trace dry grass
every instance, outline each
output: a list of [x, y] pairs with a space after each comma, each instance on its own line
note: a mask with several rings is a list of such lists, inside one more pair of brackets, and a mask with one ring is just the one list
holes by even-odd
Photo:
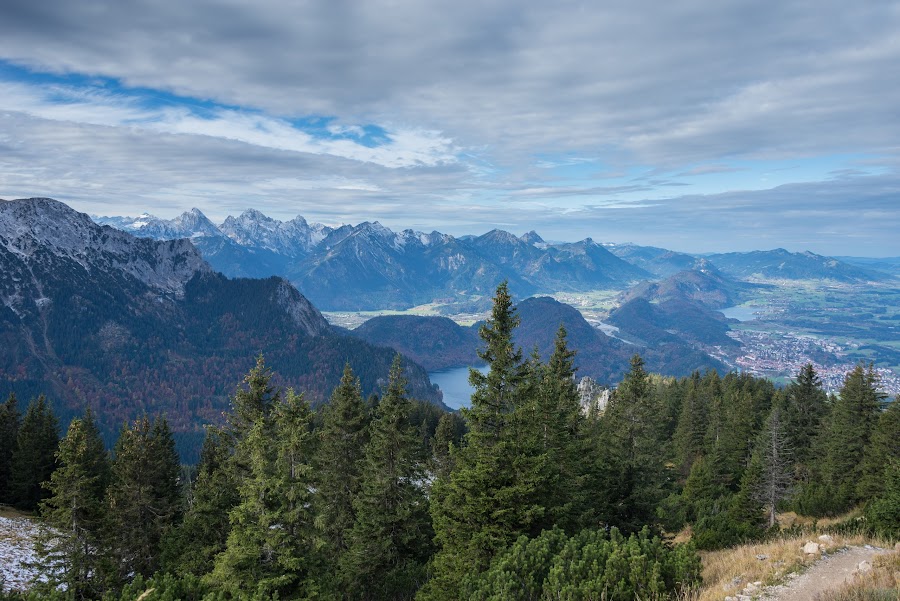
[[857, 575], [852, 582], [839, 589], [817, 597], [817, 601], [895, 601], [900, 598], [900, 553], [896, 552], [878, 557], [873, 561], [873, 568], [870, 572]]
[[795, 535], [762, 543], [745, 545], [733, 548], [701, 554], [703, 562], [703, 588], [693, 597], [698, 601], [719, 601], [730, 595], [737, 595], [748, 583], [761, 582], [764, 587], [781, 582], [791, 573], [802, 571], [817, 560], [821, 555], [806, 555], [801, 548], [809, 540], [824, 545], [826, 552], [831, 553], [848, 546], [870, 544], [878, 546], [889, 546], [885, 541], [876, 541], [861, 535], [833, 535], [831, 541], [825, 542], [819, 540], [815, 534]]
[[9, 518], [32, 518], [35, 516], [29, 512], [25, 512], [21, 511], [9, 506], [4, 505], [0, 505], [0, 517]]

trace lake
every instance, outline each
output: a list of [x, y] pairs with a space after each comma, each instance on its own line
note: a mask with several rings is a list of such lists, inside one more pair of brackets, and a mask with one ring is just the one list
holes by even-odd
[[757, 319], [756, 312], [761, 310], [761, 307], [757, 306], [735, 306], [718, 310], [728, 318], [732, 318], [741, 321], [747, 321]]
[[[468, 381], [469, 367], [459, 367], [428, 373], [429, 377], [432, 383], [437, 384], [443, 392], [443, 403], [453, 410], [463, 407], [468, 407], [470, 404], [470, 398], [474, 389], [469, 385]], [[487, 373], [489, 367], [485, 366], [480, 366], [476, 368], [483, 373]]]

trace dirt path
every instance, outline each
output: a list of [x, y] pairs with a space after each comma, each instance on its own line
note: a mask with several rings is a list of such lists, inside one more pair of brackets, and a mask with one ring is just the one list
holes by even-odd
[[871, 562], [875, 556], [888, 551], [867, 545], [863, 547], [855, 546], [835, 552], [833, 555], [827, 555], [819, 560], [803, 573], [791, 579], [786, 584], [765, 588], [759, 599], [763, 601], [813, 601], [817, 595], [839, 587], [845, 582], [851, 579], [861, 561]]

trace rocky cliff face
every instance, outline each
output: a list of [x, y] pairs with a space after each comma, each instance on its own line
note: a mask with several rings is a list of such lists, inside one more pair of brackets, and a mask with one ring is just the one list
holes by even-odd
[[[196, 274], [211, 270], [195, 248], [186, 240], [159, 241], [145, 238], [137, 238], [116, 229], [97, 225], [86, 215], [74, 211], [62, 203], [44, 197], [0, 202], [0, 246], [4, 251], [2, 260], [4, 287], [25, 292], [29, 287], [27, 279], [34, 283], [53, 280], [53, 273], [62, 271], [71, 275], [82, 272], [83, 277], [90, 278], [92, 274], [103, 274], [126, 278], [131, 277], [157, 291], [182, 296], [185, 284]], [[28, 299], [28, 293], [18, 295], [21, 303]]]

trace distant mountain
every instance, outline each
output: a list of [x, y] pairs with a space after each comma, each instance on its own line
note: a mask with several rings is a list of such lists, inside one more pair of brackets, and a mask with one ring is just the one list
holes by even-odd
[[435, 371], [451, 367], [472, 366], [482, 362], [475, 351], [481, 343], [476, 328], [468, 328], [460, 326], [448, 318], [442, 317], [398, 315], [372, 317], [350, 333], [374, 345], [390, 347], [410, 358], [429, 371]]
[[829, 280], [847, 283], [862, 283], [887, 279], [883, 274], [848, 264], [831, 257], [826, 257], [809, 252], [793, 253], [779, 248], [769, 251], [740, 252], [708, 255], [707, 258], [726, 274], [741, 279], [780, 280], [803, 280], [808, 279]]
[[676, 300], [698, 303], [710, 309], [720, 309], [742, 303], [742, 297], [760, 286], [732, 280], [722, 273], [711, 263], [703, 258], [696, 262], [695, 268], [679, 272], [661, 281], [653, 282], [643, 282], [623, 293], [620, 297], [622, 304], [638, 297], [653, 302]]
[[162, 219], [145, 213], [135, 218], [129, 217], [93, 217], [94, 222], [104, 225], [109, 225], [117, 229], [125, 231], [141, 237], [160, 239], [194, 238], [206, 236], [222, 236], [221, 231], [198, 209], [194, 208], [171, 220]]
[[611, 253], [629, 263], [659, 277], [667, 277], [679, 272], [696, 268], [698, 259], [692, 255], [650, 246], [640, 246], [632, 244], [604, 244], [605, 248]]
[[726, 334], [730, 330], [728, 320], [717, 310], [739, 304], [745, 295], [761, 285], [734, 281], [723, 274], [705, 259], [700, 259], [695, 269], [679, 272], [659, 282], [642, 282], [619, 296], [620, 306], [611, 311], [608, 322], [641, 343], [649, 345], [685, 342], [704, 347], [734, 348], [740, 345]]
[[220, 231], [238, 244], [247, 248], [265, 250], [287, 257], [294, 258], [305, 256], [332, 232], [332, 228], [319, 224], [308, 224], [302, 215], [284, 223], [268, 217], [256, 210], [249, 209], [236, 218], [229, 216], [220, 227]]
[[[201, 437], [200, 423], [218, 421], [231, 393], [261, 351], [278, 375], [280, 384], [293, 386], [315, 402], [324, 401], [338, 382], [344, 363], [349, 362], [361, 379], [365, 394], [380, 391], [395, 352], [335, 333], [317, 309], [289, 283], [280, 278], [231, 280], [213, 272], [188, 240], [156, 241], [99, 225], [61, 203], [48, 199], [0, 201], [0, 346], [0, 395], [12, 389], [25, 398], [43, 391], [56, 400], [64, 418], [92, 405], [110, 434], [126, 420], [147, 412], [165, 411], [185, 450]], [[432, 387], [423, 368], [411, 362], [406, 367], [412, 396], [440, 403], [440, 393]]]
[[[616, 257], [590, 239], [574, 244], [549, 245], [533, 230], [520, 238], [498, 229], [479, 236], [454, 237], [438, 232], [426, 233], [407, 230], [396, 233], [376, 222], [365, 222], [356, 226], [346, 225], [334, 229], [317, 224], [310, 225], [301, 216], [283, 223], [254, 210], [247, 210], [238, 217], [229, 217], [217, 228], [188, 226], [187, 214], [168, 222], [145, 214], [138, 218], [98, 217], [96, 221], [124, 229], [137, 235], [159, 239], [189, 237], [214, 268], [231, 277], [280, 275], [289, 279], [316, 305], [329, 310], [361, 310], [383, 308], [405, 308], [431, 302], [463, 308], [475, 303], [485, 304], [498, 283], [505, 279], [516, 296], [562, 291], [583, 291], [601, 288], [621, 288], [652, 275]], [[189, 214], [197, 217], [201, 214], [195, 209]]]
[[861, 257], [837, 256], [833, 258], [848, 264], [865, 269], [869, 271], [875, 271], [891, 275], [895, 277], [900, 277], [900, 257], [891, 257], [877, 258]]
[[[569, 347], [577, 351], [575, 361], [579, 376], [589, 376], [598, 381], [608, 383], [619, 381], [628, 369], [631, 355], [641, 353], [650, 370], [668, 375], [686, 375], [697, 369], [715, 368], [727, 371], [725, 366], [676, 336], [642, 345], [631, 345], [610, 337], [590, 325], [577, 310], [550, 297], [536, 297], [523, 300], [516, 307], [521, 322], [515, 333], [515, 340], [526, 356], [536, 347], [543, 360], [547, 360], [552, 352], [559, 325], [566, 326]], [[379, 316], [368, 320], [352, 333], [373, 344], [388, 346], [411, 357], [431, 371], [472, 364], [477, 360], [475, 350], [484, 346], [477, 334], [480, 324], [465, 328], [446, 318], [422, 316]]]

